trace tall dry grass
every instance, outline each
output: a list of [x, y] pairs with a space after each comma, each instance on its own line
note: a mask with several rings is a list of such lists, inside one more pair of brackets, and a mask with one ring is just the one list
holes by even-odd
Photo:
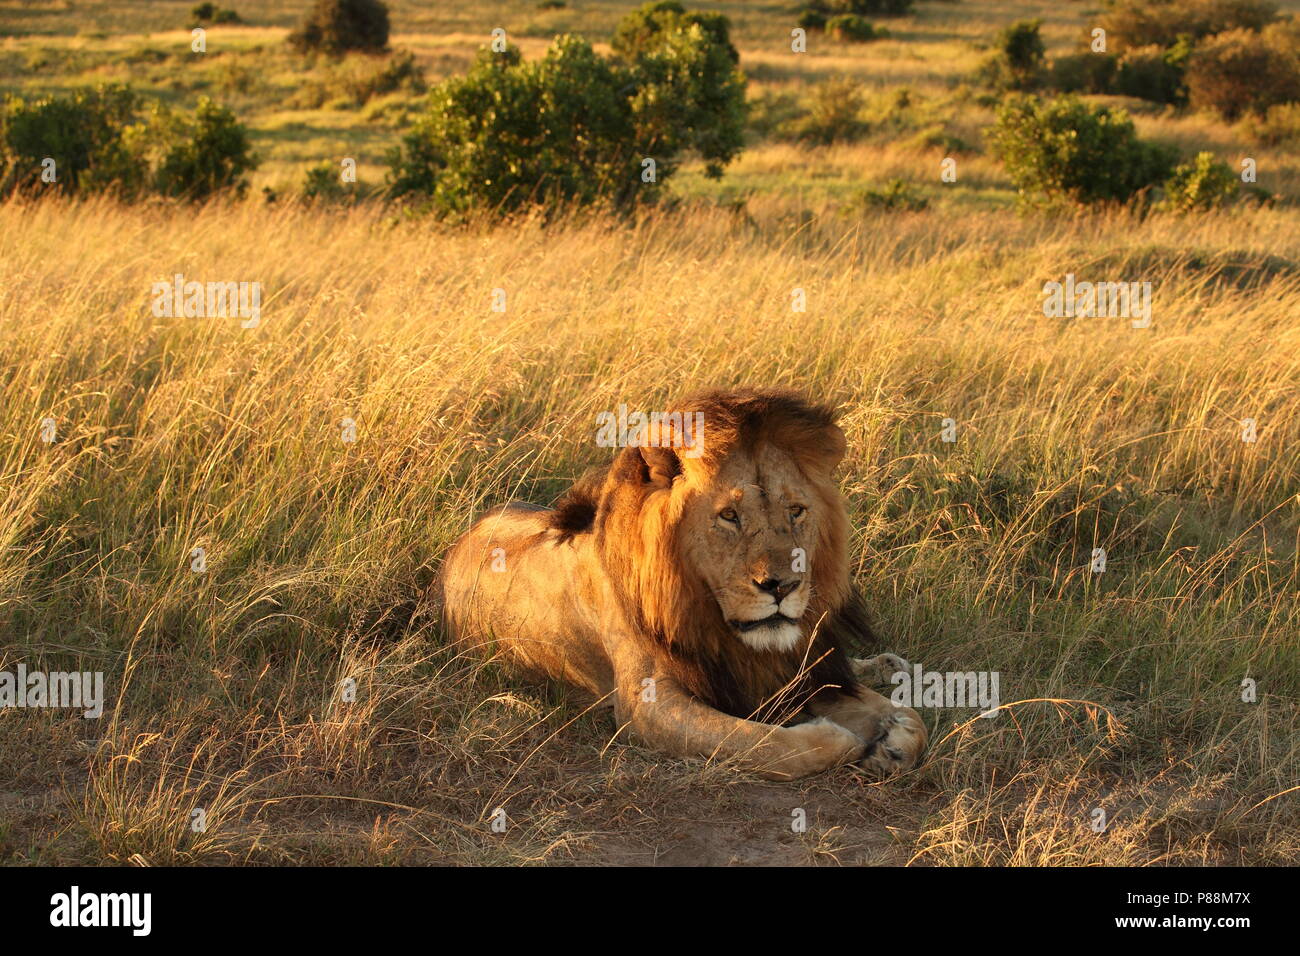
[[[1292, 210], [1260, 210], [1195, 218], [1059, 220], [935, 212], [851, 220], [754, 200], [747, 217], [705, 207], [643, 218], [458, 230], [391, 222], [374, 213], [240, 205], [193, 210], [50, 203], [0, 206], [0, 668], [105, 670], [111, 704], [100, 722], [35, 710], [0, 713], [0, 857], [10, 862], [607, 862], [726, 859], [1017, 864], [1269, 863], [1296, 859], [1300, 729], [1300, 233]], [[621, 404], [649, 410], [696, 386], [789, 385], [841, 404], [850, 448], [841, 483], [855, 520], [854, 568], [892, 650], [932, 670], [999, 671], [1006, 710], [996, 719], [929, 710], [935, 747], [922, 769], [883, 785], [850, 770], [779, 788], [610, 742], [612, 723], [555, 688], [535, 688], [449, 653], [420, 602], [443, 550], [483, 507], [512, 497], [547, 502], [607, 451], [594, 446], [595, 414]], [[1154, 283], [1154, 327], [1134, 330], [1125, 319], [1044, 319], [1041, 285], [1064, 276]], [[262, 325], [244, 330], [237, 318], [154, 318], [149, 288], [180, 271], [187, 279], [262, 282]], [[790, 807], [815, 807], [808, 835], [790, 833]], [[1087, 571], [1095, 547], [1109, 554], [1104, 575]], [[208, 571], [190, 571], [192, 548], [207, 550]], [[1242, 419], [1258, 421], [1258, 442], [1241, 441]], [[1241, 701], [1242, 679], [1258, 681], [1258, 702]], [[939, 441], [946, 417], [957, 421], [957, 443]], [[791, 311], [792, 289], [807, 291], [807, 313]], [[504, 835], [487, 825], [498, 807], [510, 820]], [[39, 440], [44, 418], [57, 422], [57, 442]], [[506, 291], [507, 312], [491, 312], [492, 289]], [[342, 441], [342, 419], [357, 422], [357, 442]]]

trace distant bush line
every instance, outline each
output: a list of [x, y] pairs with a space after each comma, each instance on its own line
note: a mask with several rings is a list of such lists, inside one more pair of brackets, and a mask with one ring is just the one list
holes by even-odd
[[1264, 115], [1274, 106], [1300, 101], [1300, 22], [1279, 16], [1277, 5], [1267, 0], [1118, 0], [1095, 19], [1081, 41], [1081, 51], [1048, 61], [1039, 34], [1040, 20], [1014, 22], [997, 37], [996, 50], [979, 69], [978, 80], [1002, 92], [1044, 89], [1065, 93], [1118, 94], [1160, 103], [1210, 110], [1232, 122], [1245, 114]]
[[[859, 139], [871, 129], [899, 132], [925, 121], [908, 89], [874, 100], [867, 123], [861, 86], [845, 78], [815, 86], [807, 111], [795, 115], [784, 100], [766, 96], [746, 105], [744, 79], [725, 15], [687, 10], [676, 0], [655, 0], [631, 12], [618, 23], [606, 56], [581, 37], [560, 35], [541, 58], [526, 62], [502, 33], [481, 50], [469, 73], [434, 84], [399, 144], [390, 151], [382, 196], [404, 207], [454, 220], [530, 209], [601, 205], [621, 210], [656, 202], [688, 156], [702, 160], [706, 174], [715, 178], [742, 151], [746, 124], [806, 144], [823, 145]], [[1262, 196], [1210, 153], [1181, 158], [1174, 149], [1141, 140], [1124, 110], [1089, 106], [1075, 94], [1108, 92], [1213, 109], [1271, 145], [1300, 144], [1300, 27], [1263, 0], [1117, 0], [1095, 19], [1084, 42], [1105, 47], [1048, 61], [1036, 19], [1015, 22], [1002, 31], [978, 78], [999, 95], [985, 98], [999, 109], [988, 139], [1026, 205], [1136, 203], [1185, 212], [1214, 208], [1240, 196]], [[0, 196], [41, 191], [63, 194], [107, 192], [132, 200], [149, 194], [192, 200], [247, 191], [247, 174], [257, 167], [247, 130], [228, 109], [204, 97], [191, 114], [145, 102], [125, 86], [104, 87], [33, 99], [10, 97], [0, 104]], [[379, 0], [317, 0], [288, 41], [307, 55], [388, 51], [388, 8]], [[328, 64], [348, 100], [357, 104], [392, 90], [425, 91], [423, 72], [408, 52], [378, 60], [365, 57]], [[909, 11], [903, 0], [815, 0], [802, 17], [849, 39], [880, 35], [861, 14], [894, 15]], [[308, 169], [300, 195], [315, 202], [356, 201], [355, 176], [342, 181], [337, 160], [322, 160]], [[853, 208], [922, 211], [927, 200], [900, 180], [858, 194]], [[958, 154], [973, 148], [934, 123], [913, 136], [912, 145]], [[238, 18], [214, 4], [199, 4], [191, 13], [212, 22]]]
[[246, 130], [229, 110], [203, 97], [192, 114], [179, 113], [154, 102], [146, 112], [140, 98], [126, 86], [108, 85], [63, 95], [31, 99], [10, 96], [0, 104], [0, 196], [44, 190], [65, 194], [108, 192], [133, 199], [149, 192], [196, 201], [224, 191], [240, 193], [246, 188], [246, 174], [257, 166]]
[[702, 158], [708, 176], [717, 177], [742, 148], [745, 116], [745, 82], [737, 67], [739, 56], [730, 40], [728, 19], [720, 14], [687, 12], [676, 0], [659, 0], [633, 11], [620, 22], [612, 40], [613, 56], [599, 55], [584, 38], [559, 36], [541, 59], [525, 63], [514, 46], [485, 47], [466, 76], [449, 79], [431, 89], [428, 107], [390, 157], [388, 195], [454, 218], [478, 211], [506, 213], [528, 206], [606, 204], [620, 209], [655, 201], [688, 152]]

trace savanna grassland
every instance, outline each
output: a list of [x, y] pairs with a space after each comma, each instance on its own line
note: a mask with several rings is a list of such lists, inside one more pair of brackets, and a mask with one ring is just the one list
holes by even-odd
[[[236, 109], [263, 158], [247, 200], [199, 204], [17, 198], [0, 205], [0, 669], [104, 671], [109, 705], [98, 721], [60, 710], [0, 710], [0, 861], [6, 864], [807, 863], [1055, 865], [1282, 864], [1300, 859], [1300, 218], [1300, 160], [1212, 116], [1130, 102], [1141, 135], [1237, 163], [1251, 155], [1276, 203], [1192, 215], [1018, 211], [1011, 182], [983, 142], [994, 111], [968, 80], [998, 30], [1017, 17], [1041, 16], [1050, 51], [1073, 47], [1091, 8], [1078, 3], [922, 3], [881, 41], [788, 53], [791, 6], [721, 2], [750, 81], [751, 144], [718, 182], [689, 167], [673, 185], [681, 201], [625, 217], [581, 213], [454, 226], [396, 215], [377, 202], [310, 206], [295, 199], [306, 165], [353, 154], [371, 185], [422, 95], [402, 88], [357, 104], [344, 75], [373, 63], [306, 61], [281, 48], [304, 3], [234, 4], [249, 25], [212, 28], [205, 60], [190, 57], [185, 3], [17, 3], [0, 1], [0, 91], [33, 93], [119, 79], [181, 105], [206, 92]], [[935, 671], [998, 671], [1004, 710], [991, 720], [970, 709], [926, 709], [933, 746], [919, 769], [883, 783], [852, 767], [786, 785], [612, 741], [613, 720], [554, 687], [532, 685], [448, 650], [426, 595], [444, 551], [483, 509], [514, 497], [546, 503], [610, 451], [594, 444], [596, 414], [620, 406], [655, 410], [696, 387], [788, 385], [838, 404], [850, 448], [840, 474], [855, 528], [850, 560], [888, 649]], [[633, 3], [467, 4], [444, 10], [393, 2], [393, 48], [411, 51], [432, 80], [462, 71], [493, 26], [506, 27], [532, 55], [563, 29], [603, 39]], [[1042, 285], [1066, 274], [1153, 284], [1151, 328], [1120, 318], [1045, 318]], [[150, 286], [177, 274], [264, 284], [263, 319], [154, 317]], [[861, 86], [862, 138], [824, 147], [781, 137], [781, 118], [817, 108], [846, 76]], [[930, 201], [920, 212], [863, 208], [854, 193], [897, 177]], [[940, 183], [939, 162], [959, 145], [957, 183]], [[806, 290], [807, 312], [791, 311], [792, 289]], [[1105, 573], [1089, 571], [1094, 548], [1107, 552]], [[940, 441], [944, 418], [956, 421], [957, 442]], [[504, 834], [488, 826], [497, 807], [510, 821]], [[206, 550], [207, 570], [191, 571], [193, 548]]]

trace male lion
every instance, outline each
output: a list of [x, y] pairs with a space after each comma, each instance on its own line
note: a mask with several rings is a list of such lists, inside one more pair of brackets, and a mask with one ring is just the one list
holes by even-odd
[[832, 473], [845, 451], [845, 439], [831, 411], [785, 391], [744, 391], [701, 394], [680, 404], [681, 417], [703, 412], [702, 446], [685, 447], [670, 423], [642, 433], [639, 447], [625, 447], [610, 465], [584, 476], [551, 510], [512, 503], [483, 516], [456, 544], [446, 559], [442, 580], [444, 621], [459, 644], [494, 650], [518, 669], [572, 684], [613, 703], [619, 728], [672, 755], [727, 759], [770, 778], [795, 779], [858, 759], [884, 773], [911, 768], [925, 748], [926, 729], [913, 709], [895, 706], [856, 679], [868, 671], [887, 673], [906, 664], [892, 655], [852, 662], [839, 644], [848, 636], [869, 637], [863, 613], [851, 590], [847, 557], [848, 519]]

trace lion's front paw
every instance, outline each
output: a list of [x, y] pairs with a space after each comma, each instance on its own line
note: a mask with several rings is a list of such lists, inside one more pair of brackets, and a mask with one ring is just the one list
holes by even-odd
[[917, 764], [926, 746], [927, 734], [925, 727], [918, 714], [910, 708], [900, 707], [881, 718], [876, 736], [867, 743], [863, 764], [874, 769], [883, 775], [895, 774], [910, 769]]
[[773, 779], [791, 780], [821, 772], [839, 765], [859, 761], [865, 754], [865, 741], [855, 733], [825, 718], [818, 718], [789, 727], [781, 728], [773, 740], [775, 752], [769, 751], [769, 756], [758, 768], [763, 775]]
[[869, 659], [849, 659], [855, 675], [865, 684], [876, 686], [892, 683], [892, 678], [895, 673], [910, 673], [912, 668], [910, 663], [898, 655], [890, 653], [885, 653]]

